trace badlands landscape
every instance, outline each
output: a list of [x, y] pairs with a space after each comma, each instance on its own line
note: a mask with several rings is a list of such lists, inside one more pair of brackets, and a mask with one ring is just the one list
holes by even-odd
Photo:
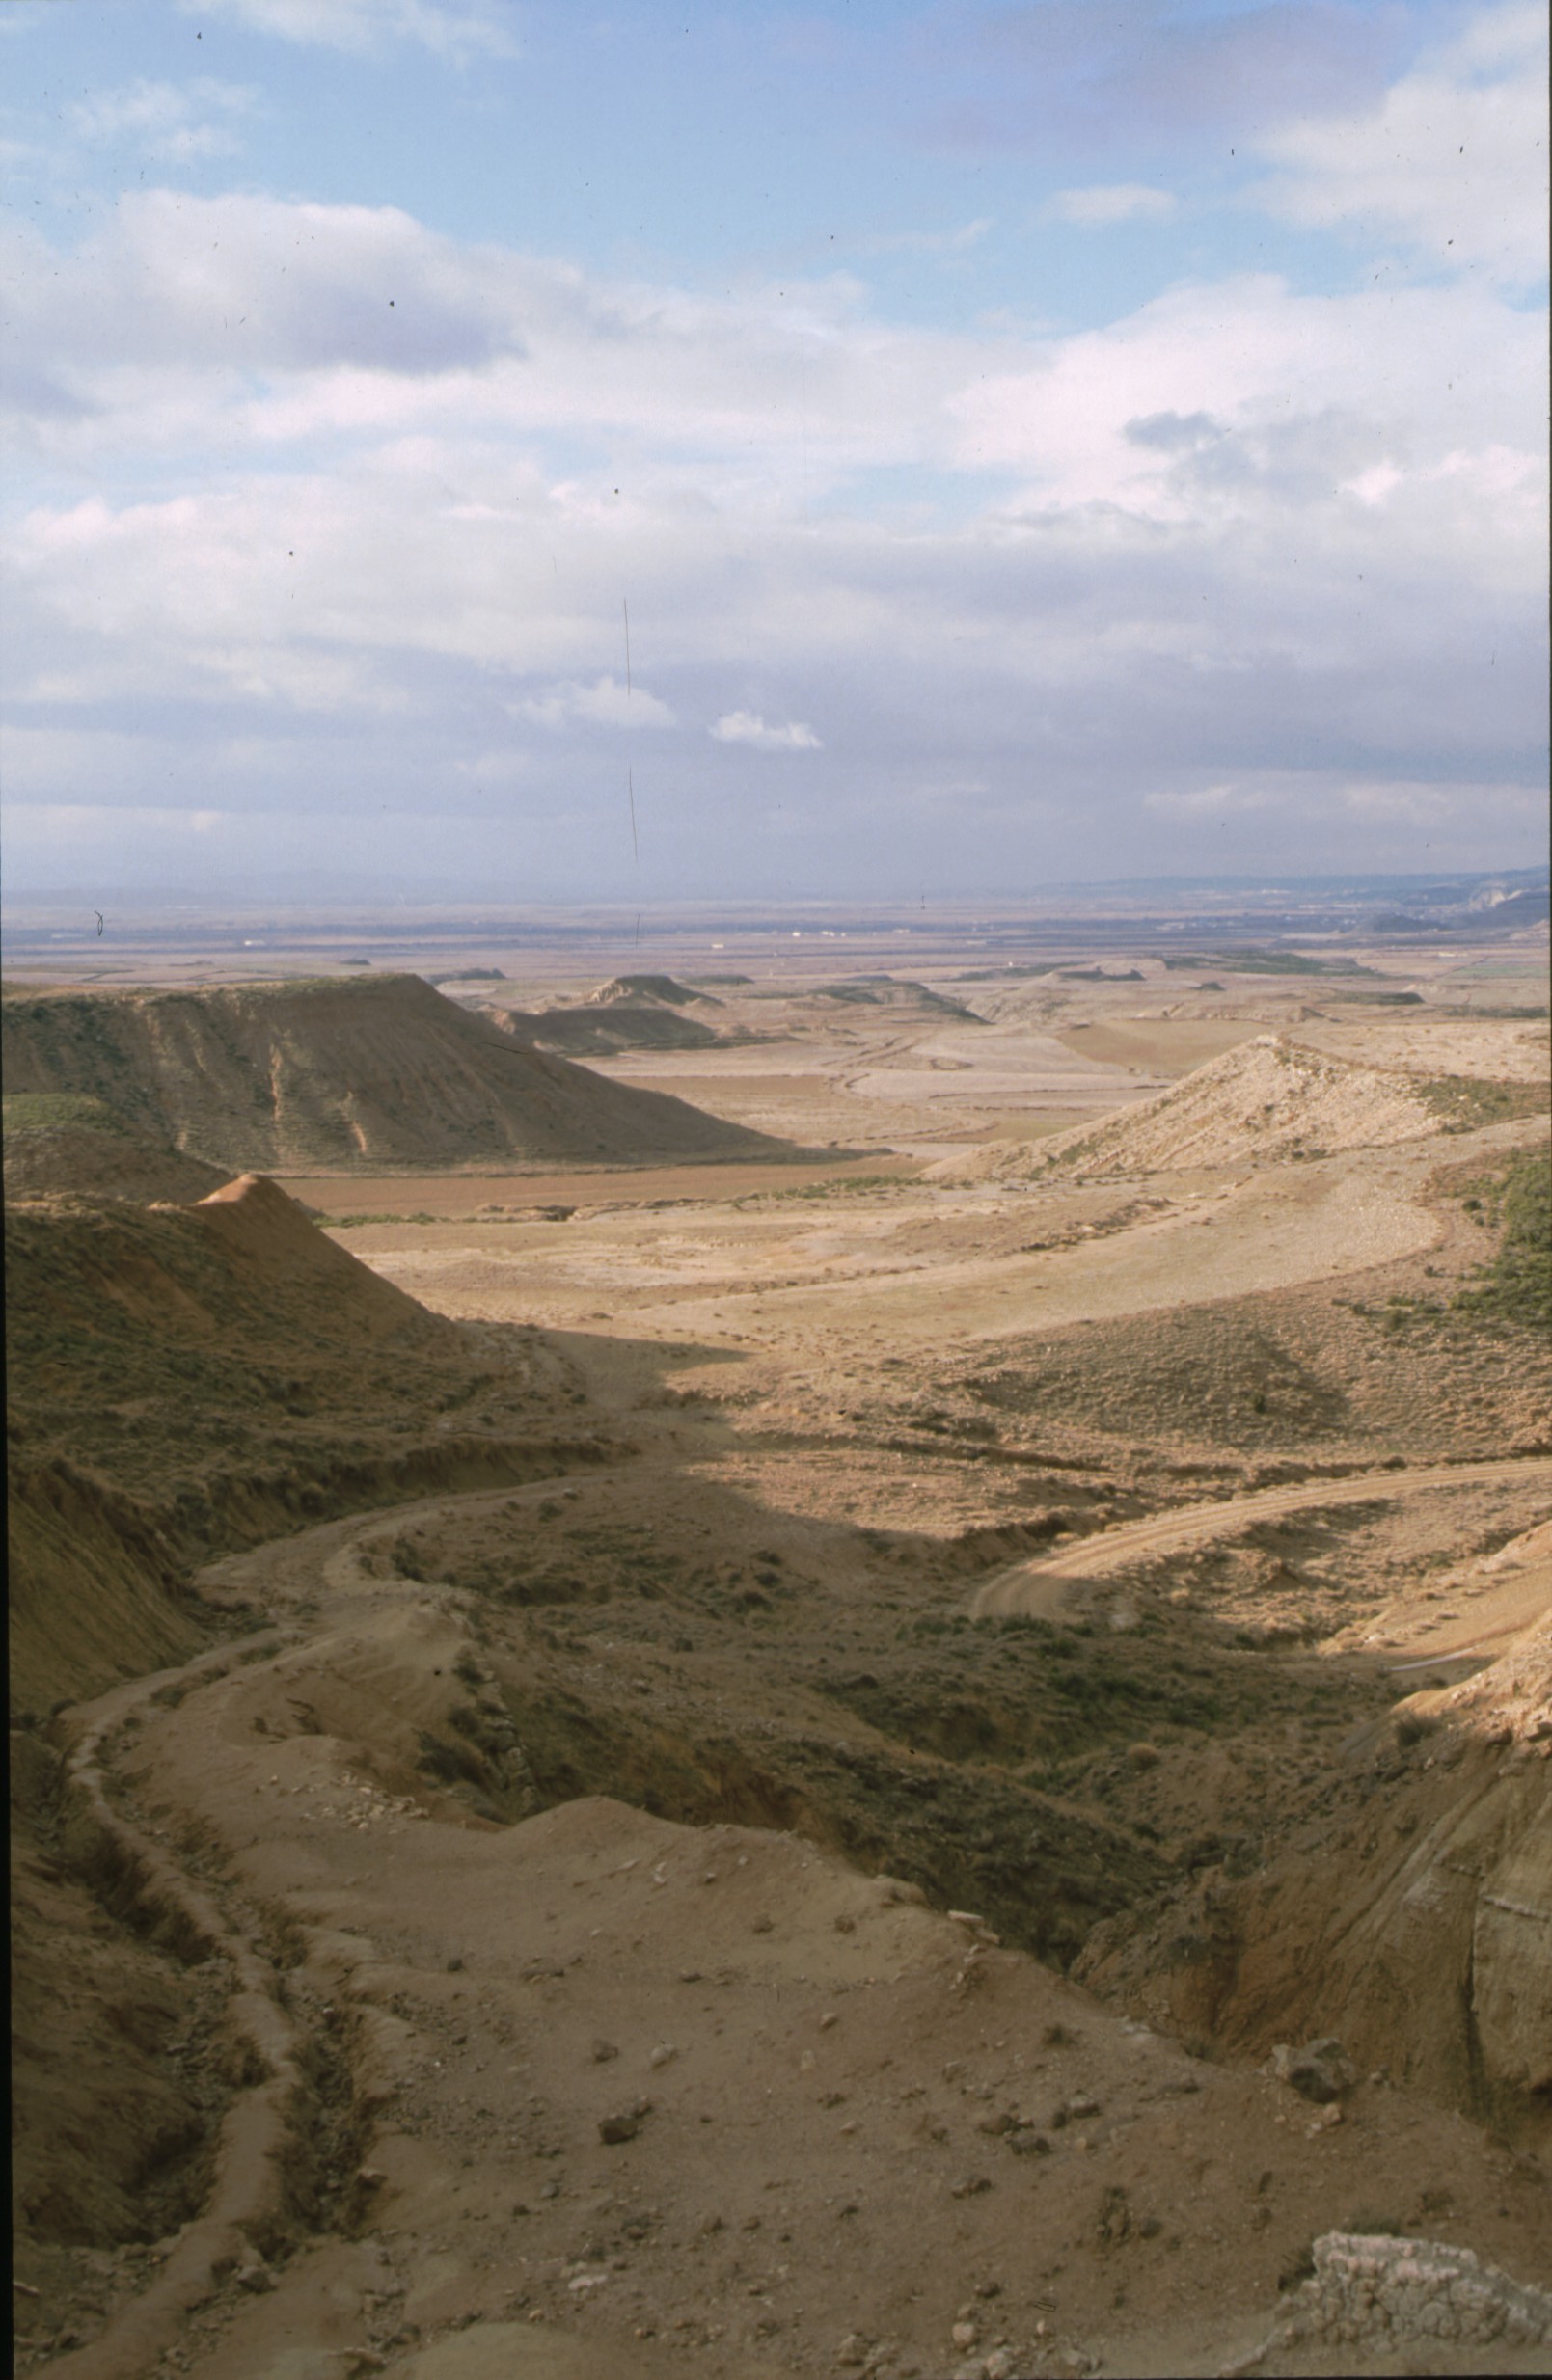
[[11, 1517], [16, 2365], [81, 2380], [613, 2380], [1544, 2370], [1552, 2331], [1552, 1339], [1545, 894], [1522, 888], [1429, 912], [1265, 925], [1174, 917], [613, 928], [553, 937], [446, 924], [15, 940], [3, 1001]]

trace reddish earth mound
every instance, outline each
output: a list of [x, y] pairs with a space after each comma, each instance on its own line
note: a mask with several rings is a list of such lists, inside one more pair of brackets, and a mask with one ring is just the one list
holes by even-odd
[[786, 1146], [666, 1095], [620, 1085], [515, 1041], [414, 975], [173, 991], [40, 996], [8, 1001], [0, 1017], [7, 1086], [14, 1093], [86, 1095], [152, 1136], [228, 1167], [435, 1165], [497, 1160], [621, 1163], [776, 1152]]

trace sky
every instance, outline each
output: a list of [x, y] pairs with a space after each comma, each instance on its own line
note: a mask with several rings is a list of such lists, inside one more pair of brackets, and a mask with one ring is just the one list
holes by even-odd
[[1512, 868], [1545, 854], [1547, 20], [1518, 0], [820, 0], [794, 7], [679, 0], [0, 0], [0, 157], [5, 174], [3, 845], [7, 893], [190, 890], [518, 902], [991, 895], [1123, 877]]

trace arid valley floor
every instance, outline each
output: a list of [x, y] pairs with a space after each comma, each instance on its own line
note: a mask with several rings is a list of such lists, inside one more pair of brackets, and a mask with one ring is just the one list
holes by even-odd
[[11, 1474], [16, 2361], [77, 2380], [613, 2380], [1544, 2370], [1552, 2260], [1552, 1349], [1546, 1306], [1547, 937], [1541, 925], [1404, 935], [1032, 931], [1015, 956], [971, 934], [755, 934], [519, 952], [495, 933], [402, 960], [335, 934], [253, 953], [70, 945], [9, 960], [4, 1006]]

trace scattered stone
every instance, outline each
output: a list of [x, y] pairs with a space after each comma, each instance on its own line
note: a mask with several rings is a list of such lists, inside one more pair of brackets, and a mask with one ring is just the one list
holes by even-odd
[[591, 2046], [591, 2056], [594, 2062], [605, 2063], [616, 2058], [620, 2054], [617, 2045], [606, 2040], [600, 2038], [595, 2039]]
[[1100, 2103], [1090, 2095], [1082, 2093], [1070, 2096], [1065, 2104], [1065, 2113], [1068, 2121], [1092, 2118], [1101, 2114]]
[[618, 2111], [600, 2120], [598, 2126], [600, 2140], [607, 2145], [618, 2145], [634, 2139], [640, 2131], [644, 2118], [651, 2110], [651, 2101], [641, 2098], [628, 2108]]
[[990, 2191], [993, 2185], [986, 2177], [974, 2175], [963, 2178], [950, 2186], [950, 2195], [957, 2199], [964, 2199], [984, 2194]]
[[252, 2293], [261, 2293], [276, 2287], [274, 2276], [263, 2259], [255, 2258], [240, 2265], [235, 2275], [237, 2285]]
[[979, 2339], [978, 2328], [972, 2320], [958, 2320], [953, 2325], [950, 2333], [952, 2342], [957, 2348], [967, 2350], [977, 2346]]
[[850, 2369], [860, 2368], [867, 2360], [870, 2342], [855, 2332], [841, 2340], [836, 2352], [835, 2362], [839, 2367]]
[[671, 2063], [679, 2054], [676, 2046], [667, 2042], [660, 2042], [650, 2051], [648, 2062], [651, 2069], [660, 2069]]
[[1050, 2142], [1047, 2136], [1031, 2125], [1021, 2125], [1008, 2135], [1009, 2146], [1016, 2155], [1048, 2155], [1052, 2153]]
[[1127, 2191], [1119, 2185], [1108, 2185], [1102, 2194], [1097, 2228], [1102, 2247], [1118, 2246], [1131, 2234], [1131, 2219]]
[[1357, 2079], [1356, 2071], [1339, 2040], [1324, 2037], [1308, 2042], [1298, 2049], [1280, 2043], [1273, 2049], [1271, 2061], [1273, 2073], [1306, 2098], [1318, 2104], [1332, 2103], [1352, 2088]]

